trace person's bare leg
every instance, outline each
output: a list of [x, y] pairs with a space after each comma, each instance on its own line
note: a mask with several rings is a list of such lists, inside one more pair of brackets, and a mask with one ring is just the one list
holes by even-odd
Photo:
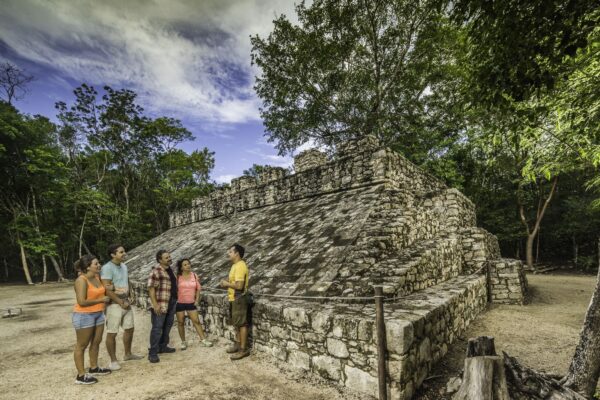
[[131, 329], [125, 329], [123, 335], [123, 340], [125, 355], [125, 359], [127, 359], [127, 357], [131, 356], [132, 352], [132, 343], [134, 332], [134, 328], [129, 328]]
[[84, 354], [85, 350], [89, 344], [91, 339], [94, 332], [95, 327], [89, 327], [91, 328], [80, 329], [76, 330], [76, 335], [77, 341], [74, 350], [74, 360], [79, 376], [85, 375], [84, 358]]
[[111, 360], [111, 362], [116, 362], [118, 361], [116, 355], [116, 339], [117, 333], [107, 333], [106, 338], [106, 348]]
[[185, 324], [184, 326], [185, 318], [185, 312], [183, 311], [179, 311], [181, 312], [176, 312], [177, 322], [177, 326], [179, 335], [182, 342], [185, 342], [186, 339], [185, 334]]
[[100, 344], [102, 340], [104, 328], [104, 325], [99, 325], [94, 328], [92, 339], [91, 337], [91, 345], [89, 350], [90, 366], [93, 369], [98, 367], [98, 360], [99, 350]]
[[188, 314], [193, 325], [201, 340], [205, 340], [206, 336], [202, 326], [199, 320], [199, 316], [197, 311], [188, 311]]
[[248, 326], [245, 325], [239, 328], [240, 346], [241, 350], [243, 351], [247, 350], [247, 344], [248, 330]]

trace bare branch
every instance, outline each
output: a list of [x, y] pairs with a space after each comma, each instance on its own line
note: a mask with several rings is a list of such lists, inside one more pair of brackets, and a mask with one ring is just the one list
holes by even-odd
[[27, 85], [33, 81], [34, 77], [25, 73], [25, 72], [16, 66], [8, 62], [0, 63], [0, 92], [3, 92], [7, 102], [12, 105], [13, 100], [21, 100], [27, 93]]

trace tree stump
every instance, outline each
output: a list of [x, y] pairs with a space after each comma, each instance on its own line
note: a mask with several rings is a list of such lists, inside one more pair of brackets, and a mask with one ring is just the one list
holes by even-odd
[[522, 365], [514, 358], [505, 353], [501, 356], [496, 355], [493, 337], [483, 336], [477, 338], [469, 339], [462, 383], [452, 400], [586, 400], [583, 396], [564, 386], [554, 376], [535, 371]]
[[451, 398], [454, 400], [510, 400], [506, 379], [503, 357], [496, 355], [493, 337], [485, 336], [469, 339], [467, 349], [467, 355], [464, 369], [463, 382], [457, 393]]
[[470, 338], [468, 341], [466, 358], [481, 356], [497, 356], [494, 343], [494, 338], [490, 336], [481, 336], [476, 338]]

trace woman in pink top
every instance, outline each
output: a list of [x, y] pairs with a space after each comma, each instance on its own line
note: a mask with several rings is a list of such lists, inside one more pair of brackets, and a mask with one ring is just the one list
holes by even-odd
[[182, 259], [177, 262], [177, 281], [178, 297], [176, 307], [176, 313], [178, 324], [178, 329], [181, 340], [181, 349], [184, 350], [188, 347], [185, 337], [185, 314], [187, 314], [198, 334], [201, 340], [201, 346], [208, 347], [213, 346], [212, 342], [208, 341], [199, 320], [197, 308], [199, 300], [201, 287], [198, 276], [191, 270], [191, 263], [189, 259]]

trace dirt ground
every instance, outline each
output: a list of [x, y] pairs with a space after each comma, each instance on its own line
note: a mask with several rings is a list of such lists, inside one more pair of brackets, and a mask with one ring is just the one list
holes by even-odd
[[[0, 309], [14, 306], [23, 308], [23, 315], [19, 317], [0, 319], [0, 398], [4, 400], [13, 399], [113, 399], [117, 400], [142, 399], [199, 399], [224, 400], [247, 399], [272, 400], [317, 400], [360, 399], [355, 396], [312, 376], [292, 371], [281, 371], [273, 360], [264, 354], [258, 353], [237, 362], [230, 361], [224, 351], [227, 342], [222, 339], [212, 348], [201, 348], [194, 339], [185, 351], [179, 351], [179, 337], [175, 326], [171, 332], [171, 344], [178, 349], [177, 353], [161, 355], [161, 363], [151, 364], [146, 360], [122, 362], [122, 369], [109, 375], [98, 377], [99, 383], [87, 386], [74, 384], [76, 371], [73, 360], [75, 333], [71, 323], [71, 313], [74, 300], [73, 283], [26, 286], [0, 286]], [[136, 328], [133, 346], [134, 353], [147, 356], [147, 345], [149, 338], [150, 318], [147, 312], [135, 309]], [[100, 348], [99, 366], [107, 366], [109, 358], [103, 341]], [[120, 332], [117, 338], [117, 357], [121, 359], [123, 352]], [[86, 351], [86, 368], [88, 360]]]
[[[284, 365], [263, 354], [257, 353], [233, 364], [224, 353], [225, 341], [221, 340], [212, 349], [201, 348], [194, 340], [186, 351], [163, 355], [159, 364], [149, 364], [147, 360], [124, 362], [122, 370], [100, 378], [97, 385], [83, 386], [73, 384], [76, 372], [72, 353], [75, 337], [71, 322], [71, 311], [74, 298], [72, 284], [50, 284], [32, 286], [0, 285], [0, 308], [23, 307], [23, 315], [12, 319], [0, 319], [0, 399], [202, 399], [227, 400], [236, 399], [295, 400], [306, 399], [316, 400], [357, 399], [361, 398], [312, 376], [289, 370]], [[462, 367], [466, 338], [485, 334], [495, 336], [497, 351], [503, 350], [518, 358], [527, 366], [564, 375], [575, 347], [583, 319], [595, 282], [595, 277], [564, 275], [529, 275], [529, 281], [532, 293], [531, 303], [526, 306], [493, 306], [469, 327], [463, 338], [459, 339], [435, 369], [417, 395], [416, 399], [444, 399], [443, 389], [449, 376], [456, 376]], [[136, 331], [134, 339], [134, 352], [145, 356], [149, 333], [149, 314], [136, 309]], [[102, 342], [99, 365], [106, 365], [109, 360]], [[172, 345], [180, 344], [175, 327], [171, 332]], [[122, 344], [118, 335], [118, 357], [122, 357]]]
[[530, 290], [530, 303], [524, 306], [502, 305], [493, 305], [470, 325], [464, 335], [451, 346], [448, 353], [433, 370], [414, 398], [420, 400], [442, 400], [451, 398], [444, 392], [449, 377], [458, 376], [463, 367], [468, 338], [484, 335], [494, 336], [497, 354], [503, 351], [517, 358], [522, 364], [538, 370], [561, 375], [566, 374], [577, 343], [584, 318], [596, 281], [596, 276], [563, 274], [543, 275], [535, 275], [529, 274], [528, 279]]

